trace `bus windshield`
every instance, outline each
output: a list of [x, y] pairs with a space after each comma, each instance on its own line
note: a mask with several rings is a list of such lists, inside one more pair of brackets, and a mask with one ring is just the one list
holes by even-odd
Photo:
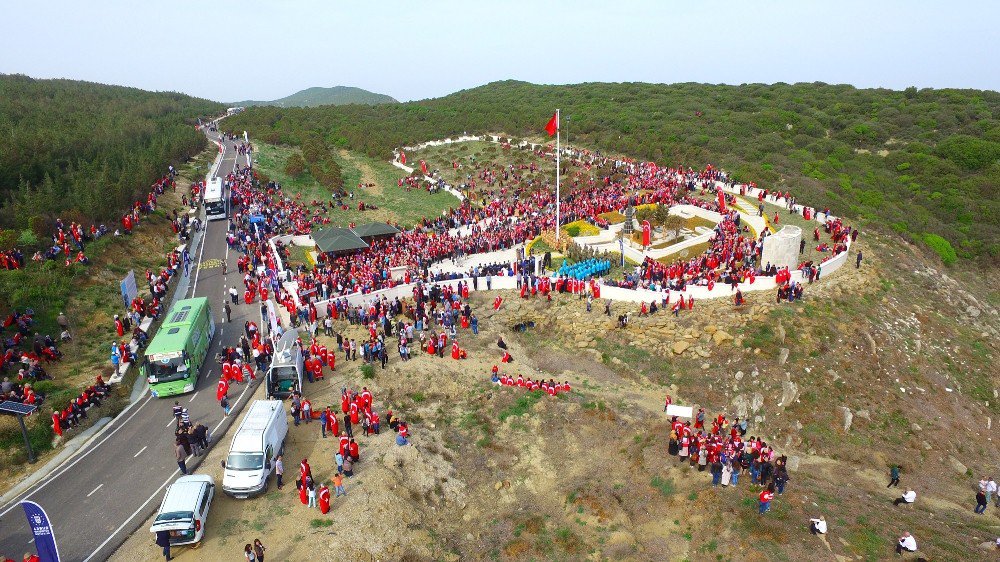
[[175, 357], [167, 360], [150, 361], [148, 367], [148, 375], [150, 383], [159, 383], [175, 381], [184, 379], [188, 377], [187, 365], [182, 357]]

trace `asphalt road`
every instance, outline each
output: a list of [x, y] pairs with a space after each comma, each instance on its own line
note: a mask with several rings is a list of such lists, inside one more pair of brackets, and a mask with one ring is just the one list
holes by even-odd
[[[228, 221], [220, 220], [208, 223], [201, 247], [193, 249], [192, 277], [186, 295], [209, 297], [217, 329], [208, 360], [201, 371], [195, 393], [162, 399], [145, 396], [105, 427], [98, 438], [29, 491], [0, 508], [0, 554], [19, 559], [24, 552], [34, 552], [30, 530], [19, 501], [27, 499], [42, 505], [51, 519], [62, 560], [71, 562], [107, 559], [128, 536], [135, 532], [150, 534], [151, 555], [157, 554], [152, 541], [154, 535], [138, 527], [158, 508], [166, 486], [180, 474], [174, 457], [173, 420], [171, 409], [175, 400], [189, 409], [193, 423], [204, 423], [211, 431], [213, 445], [217, 444], [253, 392], [249, 385], [233, 385], [229, 393], [233, 408], [232, 416], [226, 419], [214, 396], [220, 371], [213, 358], [223, 345], [237, 345], [246, 318], [260, 322], [259, 303], [233, 305], [232, 324], [225, 323], [222, 306], [229, 284], [242, 285], [236, 265], [237, 253], [230, 257], [225, 239]], [[239, 159], [241, 166], [246, 166], [246, 157], [236, 153], [228, 142], [218, 172], [221, 177], [230, 173]], [[190, 473], [202, 457], [191, 457], [187, 464]], [[223, 277], [221, 260], [227, 260], [229, 273]], [[202, 262], [216, 266], [200, 268]], [[219, 138], [206, 130], [211, 138]]]

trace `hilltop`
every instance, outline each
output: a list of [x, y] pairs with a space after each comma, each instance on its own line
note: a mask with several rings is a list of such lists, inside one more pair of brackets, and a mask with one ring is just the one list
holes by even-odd
[[394, 104], [399, 102], [390, 96], [372, 92], [357, 87], [341, 86], [332, 87], [311, 87], [279, 99], [268, 101], [249, 101], [235, 102], [235, 105], [244, 107], [261, 106], [292, 107], [309, 107], [356, 104], [365, 105]]
[[960, 258], [987, 261], [1000, 254], [1000, 203], [991, 193], [1000, 182], [1000, 94], [990, 91], [910, 88], [900, 91], [814, 83], [733, 86], [698, 84], [589, 83], [554, 87], [506, 80], [459, 92], [441, 98], [374, 107], [350, 106], [297, 109], [255, 108], [235, 118], [229, 125], [271, 142], [297, 145], [316, 132], [334, 144], [388, 160], [393, 149], [415, 142], [473, 132], [503, 132], [516, 137], [543, 136], [542, 128], [557, 107], [562, 109], [564, 134], [573, 145], [665, 164], [702, 168], [709, 163], [732, 172], [739, 181], [751, 181], [769, 189], [788, 190], [810, 204], [856, 219], [862, 228], [879, 228], [934, 249], [948, 264]]

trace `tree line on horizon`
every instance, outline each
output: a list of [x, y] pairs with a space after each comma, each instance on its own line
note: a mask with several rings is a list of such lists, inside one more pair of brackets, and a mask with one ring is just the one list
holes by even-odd
[[199, 116], [215, 116], [225, 108], [221, 104], [176, 93], [147, 92], [140, 89], [68, 80], [40, 80], [20, 75], [0, 75], [0, 132], [3, 136], [0, 154], [0, 226], [41, 236], [51, 231], [51, 221], [60, 216], [65, 220], [113, 221], [165, 173], [169, 164], [176, 166], [207, 147], [207, 138], [195, 128]]
[[1000, 204], [994, 194], [1000, 179], [1000, 93], [990, 91], [910, 88], [900, 91], [814, 83], [733, 86], [699, 84], [591, 83], [562, 86], [544, 86], [505, 80], [439, 98], [391, 105], [305, 108], [254, 107], [228, 120], [226, 126], [271, 143], [298, 146], [319, 134], [326, 143], [386, 160], [397, 147], [466, 133], [500, 133], [518, 137], [544, 137], [544, 125], [557, 107], [561, 109], [563, 134], [575, 146], [669, 165], [701, 168], [711, 163], [732, 173], [740, 181], [753, 181], [763, 188], [792, 192], [803, 203], [857, 220], [865, 228], [883, 226], [911, 240], [924, 242], [949, 263], [961, 258], [983, 260], [1000, 255]]

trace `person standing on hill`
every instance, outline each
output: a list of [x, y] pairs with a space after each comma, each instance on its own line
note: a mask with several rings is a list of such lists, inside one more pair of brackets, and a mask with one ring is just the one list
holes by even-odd
[[887, 488], [895, 486], [898, 487], [900, 480], [900, 465], [893, 465], [890, 470], [890, 481], [887, 486]]

